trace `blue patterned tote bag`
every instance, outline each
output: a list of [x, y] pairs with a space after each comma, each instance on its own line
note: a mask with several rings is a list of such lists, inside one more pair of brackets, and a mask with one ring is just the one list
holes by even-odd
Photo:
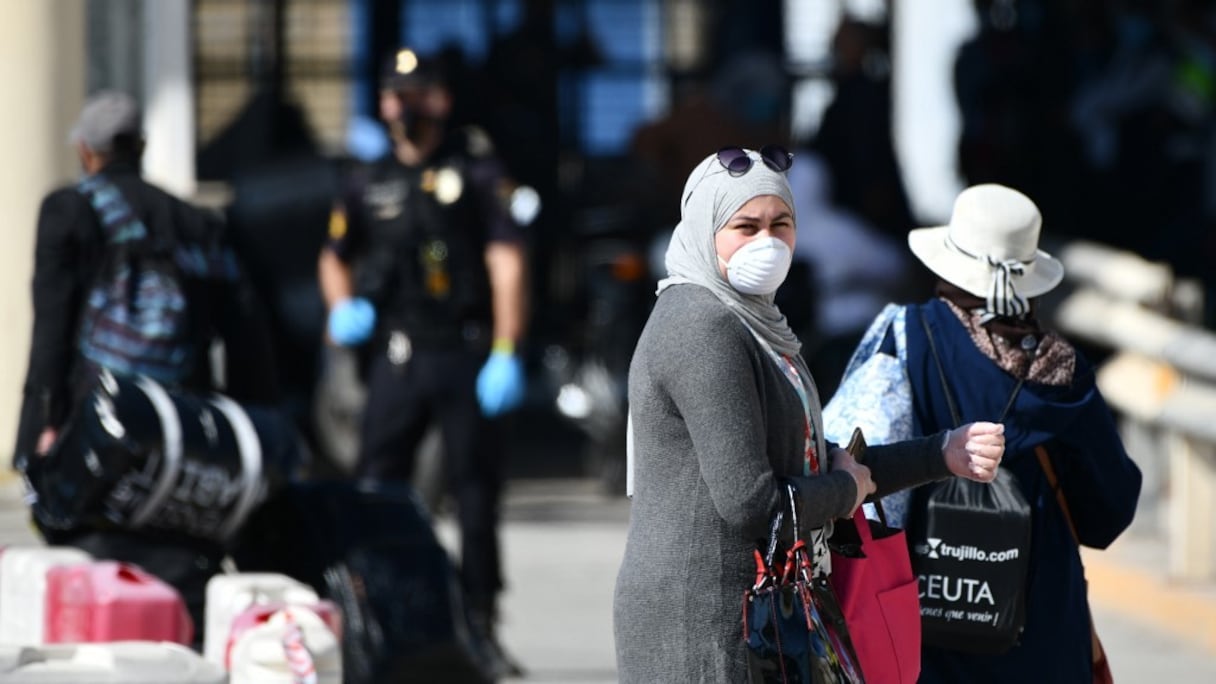
[[[823, 410], [824, 431], [828, 439], [842, 445], [848, 441], [854, 429], [859, 426], [871, 445], [886, 444], [913, 438], [912, 392], [906, 369], [907, 356], [906, 341], [906, 307], [889, 303], [876, 317], [859, 343], [847, 366], [839, 388]], [[905, 528], [911, 492], [905, 490], [883, 498], [882, 503], [888, 524], [893, 527]], [[896, 357], [880, 350], [889, 330], [895, 339]], [[875, 520], [877, 515], [867, 515]]]

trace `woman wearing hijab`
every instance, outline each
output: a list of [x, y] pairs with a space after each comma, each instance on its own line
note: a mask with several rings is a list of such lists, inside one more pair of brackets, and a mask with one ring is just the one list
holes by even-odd
[[747, 654], [741, 627], [741, 596], [755, 579], [753, 552], [781, 503], [778, 478], [796, 478], [806, 529], [850, 516], [868, 495], [881, 494], [954, 475], [990, 482], [1003, 454], [1003, 426], [980, 421], [924, 438], [867, 450], [865, 466], [854, 461], [846, 451], [824, 441], [816, 386], [799, 354], [800, 344], [772, 300], [788, 269], [795, 240], [794, 202], [785, 175], [792, 156], [773, 145], [758, 151], [727, 147], [704, 159], [690, 174], [681, 197], [681, 216], [665, 258], [669, 277], [659, 283], [658, 298], [635, 351], [628, 380], [634, 467], [631, 518], [614, 597], [614, 628], [619, 678], [623, 682], [747, 682]]
[[[1105, 667], [1099, 643], [1092, 636], [1079, 544], [1103, 549], [1132, 522], [1142, 477], [1124, 449], [1111, 414], [1096, 385], [1093, 367], [1064, 337], [1043, 327], [1036, 316], [1038, 298], [1052, 290], [1063, 278], [1063, 264], [1038, 247], [1042, 216], [1033, 201], [1018, 191], [1000, 185], [986, 184], [967, 188], [957, 197], [949, 225], [913, 230], [907, 237], [912, 253], [939, 278], [934, 299], [908, 307], [888, 305], [859, 345], [841, 388], [824, 411], [830, 434], [836, 435], [860, 423], [868, 435], [888, 434], [896, 438], [933, 433], [963, 420], [1004, 417], [1006, 449], [1002, 467], [1013, 476], [1031, 511], [1031, 550], [1024, 591], [1025, 621], [1017, 644], [1001, 654], [972, 654], [956, 648], [923, 645], [921, 682], [1092, 682], [1094, 669]], [[911, 389], [900, 407], [890, 400], [878, 408], [849, 390], [853, 370], [882, 355], [898, 361]], [[926, 498], [919, 492], [904, 492], [883, 502], [890, 522], [924, 515]]]

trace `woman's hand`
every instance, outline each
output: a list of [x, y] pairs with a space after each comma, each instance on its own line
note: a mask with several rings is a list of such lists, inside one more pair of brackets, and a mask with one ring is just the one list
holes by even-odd
[[862, 504], [867, 496], [876, 492], [876, 486], [872, 479], [870, 469], [866, 466], [857, 462], [847, 450], [837, 447], [831, 452], [832, 462], [832, 471], [844, 470], [852, 476], [856, 485], [856, 497], [855, 502], [847, 517], [851, 517]]
[[953, 429], [948, 433], [943, 449], [943, 454], [950, 472], [957, 476], [984, 483], [991, 482], [996, 476], [997, 469], [1003, 456], [1005, 444], [1004, 428], [1002, 424], [987, 422], [975, 422]]

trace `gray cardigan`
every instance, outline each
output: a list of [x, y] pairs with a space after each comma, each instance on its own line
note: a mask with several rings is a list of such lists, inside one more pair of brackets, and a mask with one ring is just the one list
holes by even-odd
[[[634, 493], [626, 546], [614, 593], [614, 633], [620, 682], [746, 682], [747, 675], [741, 624], [742, 594], [754, 579], [753, 548], [767, 533], [767, 526], [780, 501], [776, 476], [802, 474], [803, 408], [791, 385], [737, 317], [710, 292], [696, 285], [676, 285], [663, 291], [638, 342], [629, 374], [629, 398], [635, 445]], [[865, 459], [882, 494], [949, 476], [940, 448], [941, 435], [869, 449]], [[811, 479], [804, 491], [804, 517], [811, 528], [848, 513], [857, 493], [852, 477], [844, 472], [826, 472], [827, 458], [821, 454], [825, 474]]]

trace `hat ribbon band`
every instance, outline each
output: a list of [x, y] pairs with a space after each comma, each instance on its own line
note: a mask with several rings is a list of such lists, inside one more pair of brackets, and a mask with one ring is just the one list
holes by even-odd
[[1024, 275], [1026, 268], [1031, 262], [1014, 259], [997, 260], [989, 256], [980, 256], [972, 254], [961, 248], [947, 234], [945, 240], [948, 248], [968, 257], [984, 261], [992, 270], [992, 277], [986, 297], [985, 307], [981, 311], [980, 324], [986, 323], [998, 317], [1022, 318], [1030, 311], [1029, 300], [1018, 292], [1013, 277]]

